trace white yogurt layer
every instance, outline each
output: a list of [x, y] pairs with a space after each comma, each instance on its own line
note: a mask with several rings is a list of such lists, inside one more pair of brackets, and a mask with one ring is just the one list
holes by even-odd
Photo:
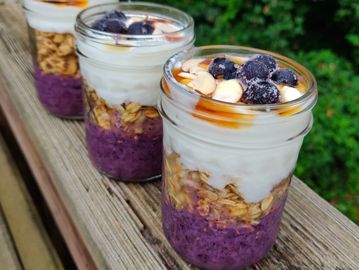
[[262, 113], [255, 116], [247, 127], [229, 128], [213, 124], [195, 117], [191, 113], [197, 101], [193, 95], [189, 98], [171, 88], [171, 94], [174, 100], [182, 100], [191, 111], [186, 112], [170, 103], [167, 97], [163, 97], [161, 102], [163, 111], [169, 119], [175, 122], [176, 126], [164, 119], [164, 150], [169, 154], [173, 152], [178, 154], [183, 167], [190, 170], [207, 172], [210, 176], [209, 182], [213, 187], [221, 189], [233, 182], [238, 188], [247, 203], [254, 203], [261, 200], [270, 193], [273, 188], [292, 173], [296, 165], [298, 155], [304, 136], [310, 129], [312, 122], [312, 115], [310, 110], [288, 117], [282, 117], [275, 113]]
[[[61, 6], [40, 1], [32, 0], [24, 0], [24, 6], [26, 11], [26, 15], [28, 23], [31, 27], [37, 30], [45, 32], [68, 33], [75, 33], [74, 26], [77, 14], [84, 8], [73, 6]], [[115, 3], [119, 1], [114, 0], [88, 0], [88, 6], [106, 3]]]
[[[169, 57], [181, 50], [190, 48], [193, 43], [193, 35], [191, 36], [184, 36], [179, 40], [175, 41], [165, 40], [161, 45], [150, 46], [128, 47], [117, 45], [107, 45], [98, 43], [79, 36], [77, 45], [80, 53], [80, 62], [81, 72], [84, 78], [90, 86], [96, 90], [98, 96], [102, 98], [111, 105], [118, 105], [128, 101], [135, 102], [148, 106], [155, 106], [160, 92], [160, 83], [163, 73], [163, 65]], [[166, 27], [174, 32], [180, 29], [179, 25], [174, 23]]]

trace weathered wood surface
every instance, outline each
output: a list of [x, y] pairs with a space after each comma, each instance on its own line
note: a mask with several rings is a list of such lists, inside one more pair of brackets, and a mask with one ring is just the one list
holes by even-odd
[[[20, 6], [6, 1], [4, 5], [0, 6], [0, 78], [3, 82], [3, 87], [0, 86], [0, 103], [35, 174], [47, 201], [56, 205], [50, 207], [63, 233], [69, 233], [72, 237], [65, 235], [65, 239], [80, 268], [87, 269], [96, 267], [100, 269], [192, 269], [179, 258], [169, 245], [162, 232], [160, 218], [160, 182], [148, 183], [144, 185], [116, 183], [97, 173], [87, 157], [82, 123], [61, 120], [47, 114], [41, 107], [36, 98], [33, 82], [31, 58], [29, 52], [25, 23]], [[297, 179], [293, 180], [283, 219], [280, 235], [274, 247], [266, 258], [251, 269], [359, 269], [359, 228]]]
[[16, 253], [16, 251], [13, 243], [11, 237], [10, 233], [6, 225], [1, 208], [0, 209], [0, 266], [2, 269], [11, 270], [20, 270], [22, 269], [20, 261]]
[[[27, 179], [23, 179], [20, 173], [0, 132], [0, 202], [3, 213], [6, 220], [15, 245], [23, 266], [25, 269], [48, 270], [59, 270], [64, 269], [55, 249], [51, 242], [39, 217], [30, 195], [27, 190], [24, 183]], [[0, 270], [1, 268], [1, 260], [0, 262]]]

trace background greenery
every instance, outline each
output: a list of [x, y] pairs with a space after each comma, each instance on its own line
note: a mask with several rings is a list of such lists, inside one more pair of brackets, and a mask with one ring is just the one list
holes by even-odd
[[317, 79], [320, 98], [314, 110], [315, 122], [313, 129], [306, 138], [299, 159], [296, 174], [312, 188], [354, 221], [359, 223], [359, 77], [359, 2], [348, 0], [309, 0], [305, 1], [293, 0], [181, 0], [155, 0], [154, 2], [169, 4], [185, 11], [194, 17], [196, 23], [197, 45], [222, 44], [242, 45], [260, 48], [277, 52], [288, 56], [298, 61], [311, 70]]

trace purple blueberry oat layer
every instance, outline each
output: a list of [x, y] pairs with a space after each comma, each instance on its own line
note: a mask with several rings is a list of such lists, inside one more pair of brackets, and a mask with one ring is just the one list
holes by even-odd
[[98, 170], [111, 177], [119, 178], [123, 181], [144, 180], [161, 174], [162, 158], [161, 160], [162, 150], [162, 121], [159, 119], [147, 121], [147, 131], [139, 135], [134, 136], [120, 129], [116, 128], [106, 129], [89, 121], [86, 121], [86, 138], [89, 155]]
[[285, 196], [267, 215], [260, 218], [256, 224], [252, 225], [247, 225], [234, 222], [224, 227], [219, 227], [214, 224], [211, 226], [209, 220], [197, 211], [190, 212], [185, 208], [181, 209], [177, 209], [166, 200], [162, 204], [163, 229], [167, 238], [178, 254], [188, 262], [202, 269], [231, 270], [238, 270], [243, 269], [255, 263], [265, 256], [274, 244], [279, 228], [282, 213], [285, 202]]
[[82, 81], [80, 77], [68, 77], [60, 75], [48, 74], [44, 73], [39, 69], [35, 67], [35, 83], [37, 90], [38, 97], [40, 101], [47, 111], [56, 115], [63, 117], [77, 117], [82, 118], [83, 116], [82, 85]]

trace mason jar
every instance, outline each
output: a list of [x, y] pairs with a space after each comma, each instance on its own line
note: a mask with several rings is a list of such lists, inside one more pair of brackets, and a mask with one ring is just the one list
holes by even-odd
[[79, 69], [78, 60], [75, 50], [74, 25], [77, 14], [84, 8], [93, 5], [106, 2], [118, 2], [118, 0], [54, 0], [50, 1], [24, 0], [24, 8], [29, 28], [29, 33], [34, 66], [34, 79], [38, 97], [41, 103], [48, 112], [63, 118], [83, 118], [82, 83]]
[[[128, 3], [122, 2], [118, 4], [107, 4], [95, 6], [81, 12], [77, 18], [76, 27], [78, 42], [78, 52], [84, 83], [85, 119], [86, 138], [88, 151], [90, 158], [99, 171], [108, 176], [123, 181], [144, 181], [152, 179], [161, 174], [162, 158], [162, 121], [157, 110], [157, 100], [160, 93], [160, 82], [162, 75], [163, 64], [172, 55], [181, 50], [192, 48], [194, 41], [194, 24], [192, 18], [183, 12], [168, 6], [146, 3]], [[138, 35], [111, 33], [94, 29], [94, 24], [109, 13], [116, 11], [121, 12], [134, 21], [150, 19], [155, 22], [165, 23], [176, 28], [174, 32]]]
[[[243, 269], [263, 258], [274, 244], [278, 232], [290, 182], [304, 137], [311, 130], [313, 119], [311, 111], [317, 99], [317, 88], [315, 79], [309, 71], [299, 64], [285, 57], [273, 53], [250, 48], [231, 46], [207, 46], [179, 53], [170, 58], [165, 65], [159, 109], [164, 121], [164, 128], [162, 214], [163, 230], [170, 243], [180, 256], [189, 263], [204, 269]], [[281, 67], [289, 67], [297, 73], [305, 92], [303, 96], [290, 102], [280, 104], [254, 105], [230, 103], [216, 100], [198, 94], [178, 81], [176, 69], [189, 59], [224, 56], [246, 59], [256, 54], [265, 54], [273, 56]]]

